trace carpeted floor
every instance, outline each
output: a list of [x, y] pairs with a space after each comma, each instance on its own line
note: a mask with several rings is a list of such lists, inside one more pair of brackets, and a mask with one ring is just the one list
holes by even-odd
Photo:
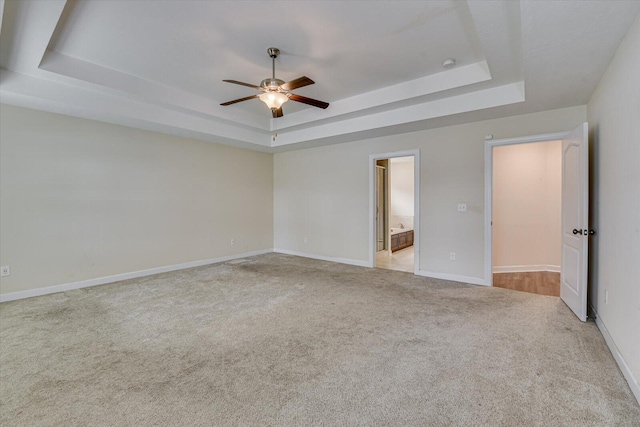
[[422, 278], [407, 273], [356, 267], [269, 253], [240, 262], [228, 262], [0, 305], [0, 422], [3, 426], [62, 425], [122, 426], [303, 425], [346, 426], [418, 425], [423, 426], [638, 426], [640, 409], [594, 323], [581, 323], [558, 298]]

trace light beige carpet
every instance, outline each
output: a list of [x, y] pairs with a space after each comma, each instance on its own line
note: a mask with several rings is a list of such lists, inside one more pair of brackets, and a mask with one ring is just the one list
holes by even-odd
[[240, 262], [207, 266], [0, 305], [0, 423], [4, 426], [60, 425], [123, 426], [299, 425], [350, 426], [416, 425], [425, 426], [638, 426], [640, 410], [594, 323], [580, 323], [558, 298], [414, 277], [407, 273], [355, 267], [270, 253]]

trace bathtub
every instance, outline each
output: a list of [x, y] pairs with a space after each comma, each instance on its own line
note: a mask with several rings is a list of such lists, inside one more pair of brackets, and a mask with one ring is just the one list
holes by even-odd
[[392, 235], [396, 235], [396, 234], [410, 231], [414, 231], [413, 230], [412, 228], [390, 228], [390, 234]]

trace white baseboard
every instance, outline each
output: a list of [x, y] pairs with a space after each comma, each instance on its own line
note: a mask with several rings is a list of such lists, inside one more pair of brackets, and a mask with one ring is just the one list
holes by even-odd
[[69, 283], [22, 291], [11, 292], [0, 295], [0, 303], [38, 296], [61, 292], [100, 285], [110, 283], [162, 273], [201, 266], [223, 262], [235, 259], [259, 255], [272, 252], [272, 249], [261, 250], [209, 259], [201, 260], [178, 264], [119, 274], [98, 278]]
[[333, 262], [351, 265], [363, 267], [371, 267], [370, 261], [364, 261], [345, 258], [331, 257], [294, 251], [285, 249], [280, 249], [274, 248], [272, 252], [302, 257], [320, 260]]
[[495, 273], [503, 273], [526, 272], [537, 272], [541, 271], [556, 272], [561, 272], [561, 266], [551, 265], [513, 265], [511, 266], [494, 266], [492, 270], [494, 274]]
[[[373, 267], [371, 261], [364, 261], [345, 258], [329, 257], [320, 255], [312, 254], [289, 250], [275, 248], [273, 252], [309, 258], [333, 262], [364, 267]], [[485, 280], [481, 278], [450, 274], [429, 272], [423, 270], [419, 270], [414, 272], [415, 275], [426, 277], [455, 281], [459, 282], [479, 285], [490, 286]]]
[[608, 330], [598, 314], [594, 311], [596, 318], [596, 323], [606, 342], [624, 377], [628, 383], [638, 403], [640, 404], [640, 385], [627, 364], [608, 331]]
[[418, 270], [415, 274], [419, 276], [434, 278], [439, 279], [448, 280], [465, 283], [486, 286], [491, 286], [484, 278], [481, 278], [466, 276], [444, 273], [440, 273], [430, 272], [422, 270]]

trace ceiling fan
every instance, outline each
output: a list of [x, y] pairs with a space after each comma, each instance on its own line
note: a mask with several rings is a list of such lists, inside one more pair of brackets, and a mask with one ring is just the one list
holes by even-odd
[[292, 93], [289, 91], [316, 83], [306, 76], [301, 77], [288, 82], [275, 78], [275, 60], [279, 55], [281, 50], [272, 47], [266, 50], [272, 60], [272, 77], [262, 80], [259, 86], [234, 80], [222, 80], [226, 82], [246, 86], [259, 90], [260, 93], [220, 104], [222, 106], [226, 106], [252, 99], [258, 98], [266, 104], [271, 109], [273, 118], [283, 117], [282, 105], [289, 100], [299, 102], [319, 108], [326, 109], [329, 105], [329, 103], [313, 99]]

